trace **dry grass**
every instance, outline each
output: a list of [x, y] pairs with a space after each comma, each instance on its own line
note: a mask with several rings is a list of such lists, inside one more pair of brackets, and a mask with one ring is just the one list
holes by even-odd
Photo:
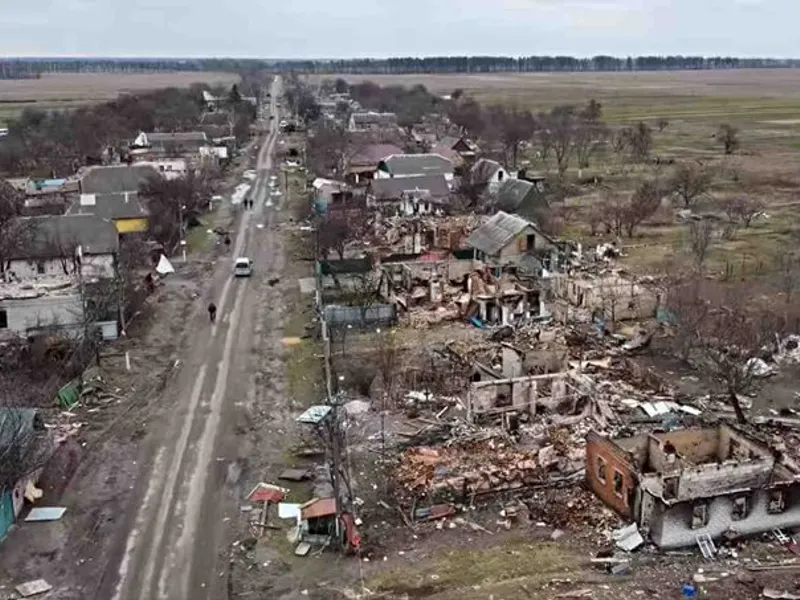
[[239, 76], [233, 73], [213, 72], [172, 72], [168, 73], [134, 73], [130, 74], [110, 73], [46, 74], [39, 79], [23, 80], [0, 80], [0, 123], [13, 117], [26, 107], [34, 107], [46, 109], [63, 109], [113, 99], [122, 93], [140, 92], [168, 87], [187, 87], [194, 83], [206, 83], [213, 86], [220, 85], [230, 85], [240, 80]]

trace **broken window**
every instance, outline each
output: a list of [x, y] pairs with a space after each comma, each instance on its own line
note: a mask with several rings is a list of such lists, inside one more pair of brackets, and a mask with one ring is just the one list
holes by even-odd
[[704, 527], [708, 524], [708, 505], [705, 503], [698, 503], [693, 506], [691, 526], [692, 529], [698, 529]]
[[607, 483], [606, 474], [606, 463], [603, 458], [598, 456], [597, 459], [597, 468], [596, 475], [599, 481], [606, 485], [606, 481]]
[[786, 508], [786, 496], [784, 490], [772, 490], [770, 492], [768, 508], [768, 513], [775, 514], [784, 512]]
[[614, 494], [620, 497], [623, 497], [623, 476], [620, 472], [615, 470], [613, 476], [613, 486]]
[[0, 309], [0, 329], [7, 329], [8, 327], [8, 315], [6, 310], [4, 310]]
[[45, 274], [46, 270], [45, 267], [45, 263], [42, 261], [40, 261], [36, 263], [36, 268], [37, 274]]
[[526, 237], [527, 250], [531, 250], [535, 249], [536, 242], [535, 241], [535, 234], [528, 234]]
[[666, 499], [675, 498], [678, 493], [678, 486], [679, 478], [676, 476], [672, 477], [666, 478], [663, 479], [664, 493], [664, 498]]
[[749, 512], [749, 500], [747, 496], [734, 497], [733, 501], [732, 520], [742, 520], [746, 518]]

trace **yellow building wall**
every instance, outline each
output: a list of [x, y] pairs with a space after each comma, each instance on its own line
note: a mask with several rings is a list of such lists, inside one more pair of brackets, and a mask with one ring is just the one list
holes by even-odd
[[137, 218], [133, 219], [119, 219], [115, 220], [115, 225], [119, 234], [127, 233], [146, 232], [148, 227], [148, 223], [146, 218]]

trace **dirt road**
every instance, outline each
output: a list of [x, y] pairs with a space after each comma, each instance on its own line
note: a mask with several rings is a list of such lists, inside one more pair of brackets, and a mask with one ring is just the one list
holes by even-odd
[[[209, 294], [197, 300], [198, 306], [191, 316], [189, 343], [183, 354], [180, 373], [169, 382], [163, 396], [173, 398], [174, 409], [160, 417], [143, 449], [142, 461], [149, 467], [149, 477], [141, 477], [133, 504], [138, 509], [128, 514], [128, 534], [117, 560], [111, 560], [97, 597], [130, 600], [225, 598], [226, 514], [238, 509], [239, 493], [237, 486], [242, 467], [236, 440], [237, 408], [255, 396], [254, 379], [249, 371], [253, 352], [274, 352], [280, 346], [279, 333], [254, 327], [256, 309], [262, 307], [269, 292], [269, 279], [279, 274], [281, 266], [276, 214], [281, 202], [270, 196], [269, 180], [277, 134], [276, 116], [258, 158], [258, 176], [252, 191], [255, 208], [242, 211], [232, 253], [215, 266]], [[254, 259], [254, 273], [251, 278], [232, 279], [230, 262], [238, 255]], [[217, 324], [210, 325], [205, 308], [212, 299], [218, 305]], [[271, 114], [275, 114], [280, 81], [273, 82]]]

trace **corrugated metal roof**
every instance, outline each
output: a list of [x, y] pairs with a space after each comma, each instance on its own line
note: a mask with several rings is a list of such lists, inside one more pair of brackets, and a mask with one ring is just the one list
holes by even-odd
[[49, 216], [19, 218], [20, 225], [30, 232], [30, 238], [20, 248], [15, 248], [10, 257], [14, 259], [39, 258], [54, 258], [63, 256], [65, 252], [70, 251], [80, 244], [82, 253], [89, 255], [109, 254], [117, 251], [119, 247], [118, 233], [112, 221], [95, 215], [65, 215]]
[[452, 163], [446, 158], [438, 154], [429, 153], [427, 154], [399, 154], [388, 156], [379, 164], [379, 168], [395, 176], [402, 175], [408, 176], [413, 175], [443, 175], [452, 174], [454, 169]]
[[490, 256], [496, 254], [504, 247], [517, 235], [527, 227], [533, 224], [515, 215], [511, 215], [504, 212], [498, 212], [492, 218], [472, 232], [466, 241], [467, 245], [485, 253]]
[[507, 179], [500, 187], [498, 191], [498, 206], [504, 210], [509, 211], [515, 211], [523, 202], [529, 194], [537, 193], [534, 184], [527, 181], [516, 179]]
[[67, 212], [68, 215], [94, 215], [110, 219], [129, 219], [145, 217], [149, 214], [140, 201], [136, 192], [120, 192], [122, 193], [95, 194], [94, 204], [81, 204], [80, 200], [76, 201]]
[[302, 520], [305, 520], [335, 515], [336, 513], [336, 500], [332, 498], [317, 498], [310, 501], [301, 506], [300, 512]]
[[152, 177], [160, 177], [159, 172], [150, 165], [130, 166], [91, 167], [80, 180], [80, 189], [82, 193], [105, 194], [103, 193], [133, 192], [138, 191], [141, 185]]
[[450, 195], [450, 190], [444, 175], [423, 175], [418, 176], [383, 179], [373, 179], [370, 183], [370, 190], [377, 200], [383, 200], [398, 199], [404, 191], [428, 190], [432, 197], [442, 197]]

